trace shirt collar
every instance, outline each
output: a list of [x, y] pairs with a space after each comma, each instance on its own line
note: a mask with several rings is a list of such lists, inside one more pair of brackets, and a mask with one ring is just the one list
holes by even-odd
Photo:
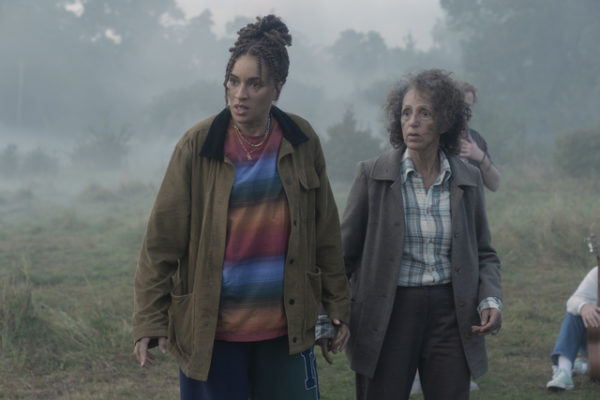
[[[433, 185], [441, 184], [446, 181], [451, 177], [452, 173], [448, 159], [443, 151], [439, 150], [440, 164], [440, 173]], [[401, 167], [401, 174], [402, 184], [405, 184], [408, 178], [409, 174], [415, 174], [416, 172], [413, 161], [408, 154], [409, 153], [405, 150], [402, 156]]]

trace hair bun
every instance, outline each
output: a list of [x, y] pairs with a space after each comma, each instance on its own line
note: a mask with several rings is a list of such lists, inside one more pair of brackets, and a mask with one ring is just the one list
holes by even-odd
[[292, 42], [292, 38], [286, 25], [282, 22], [280, 18], [272, 14], [264, 17], [256, 17], [257, 22], [246, 25], [238, 31], [238, 42], [250, 40], [260, 40], [261, 38], [265, 38], [278, 44], [284, 46], [291, 46]]
[[269, 15], [262, 17], [257, 17], [256, 22], [248, 24], [238, 31], [238, 37], [233, 47], [229, 49], [231, 55], [227, 65], [226, 70], [224, 85], [227, 89], [227, 83], [236, 60], [243, 55], [247, 55], [258, 58], [258, 68], [262, 78], [262, 69], [263, 65], [266, 67], [270, 78], [277, 84], [277, 98], [282, 85], [286, 82], [289, 68], [289, 58], [286, 47], [291, 45], [292, 39], [287, 27], [280, 18], [274, 15]]

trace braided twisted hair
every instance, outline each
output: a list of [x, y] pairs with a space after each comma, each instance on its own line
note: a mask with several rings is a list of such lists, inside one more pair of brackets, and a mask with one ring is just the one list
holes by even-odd
[[389, 93], [385, 109], [388, 121], [388, 131], [390, 135], [390, 142], [394, 148], [405, 148], [403, 136], [401, 118], [403, 99], [409, 90], [414, 89], [421, 91], [430, 97], [432, 103], [435, 121], [442, 133], [440, 140], [440, 146], [447, 154], [456, 155], [460, 152], [460, 135], [466, 129], [467, 123], [471, 116], [470, 108], [464, 99], [464, 95], [459, 83], [452, 79], [449, 72], [438, 69], [431, 69], [408, 75]]
[[289, 59], [286, 46], [291, 46], [292, 38], [286, 25], [282, 22], [280, 18], [274, 15], [268, 15], [264, 17], [256, 17], [257, 22], [246, 25], [238, 31], [238, 38], [233, 46], [229, 50], [231, 55], [226, 68], [225, 81], [224, 80], [226, 103], [227, 101], [227, 83], [234, 65], [238, 58], [243, 55], [248, 55], [256, 57], [258, 61], [259, 72], [262, 77], [262, 65], [266, 66], [267, 70], [274, 82], [277, 89], [277, 98], [279, 97], [280, 91], [280, 87], [286, 82], [289, 66]]

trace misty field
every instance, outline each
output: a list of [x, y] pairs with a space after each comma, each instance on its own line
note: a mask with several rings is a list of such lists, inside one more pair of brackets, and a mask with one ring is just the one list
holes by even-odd
[[[116, 185], [89, 185], [67, 203], [53, 202], [36, 189], [0, 190], [0, 399], [178, 399], [177, 367], [168, 355], [159, 357], [159, 366], [151, 370], [141, 370], [133, 359], [131, 332], [132, 284], [139, 248], [156, 187], [134, 182], [126, 182]], [[554, 343], [567, 298], [594, 262], [584, 240], [591, 230], [600, 231], [599, 180], [582, 181], [551, 176], [544, 169], [528, 168], [505, 173], [499, 193], [487, 193], [487, 204], [494, 242], [503, 263], [503, 283], [505, 295], [504, 324], [500, 335], [489, 338], [490, 372], [478, 381], [480, 389], [472, 393], [472, 399], [539, 399], [557, 396], [544, 389], [550, 373], [549, 353]], [[341, 353], [330, 367], [318, 356], [322, 397], [327, 400], [354, 399], [353, 377]], [[575, 377], [576, 390], [559, 395], [566, 399], [598, 398], [600, 384], [590, 383], [587, 377]], [[345, 205], [345, 186], [337, 192], [340, 209]]]

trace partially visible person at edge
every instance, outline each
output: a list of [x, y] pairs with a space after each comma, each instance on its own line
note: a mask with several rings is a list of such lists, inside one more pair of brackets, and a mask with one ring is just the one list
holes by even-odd
[[[500, 174], [493, 162], [490, 156], [487, 143], [481, 135], [475, 129], [467, 128], [461, 136], [460, 143], [460, 157], [466, 160], [479, 169], [482, 175], [484, 185], [490, 190], [495, 192], [499, 188], [500, 182]], [[460, 84], [464, 93], [465, 101], [472, 108], [477, 100], [477, 89], [472, 84], [465, 82], [461, 82]]]
[[346, 272], [350, 279], [352, 298], [350, 336], [347, 352], [351, 367], [356, 373], [357, 400], [408, 400], [415, 375], [418, 369], [425, 399], [469, 399], [470, 377], [478, 378], [488, 370], [484, 335], [497, 333], [501, 326], [502, 296], [499, 259], [492, 245], [485, 208], [482, 178], [476, 168], [460, 160], [460, 138], [470, 115], [470, 108], [457, 84], [446, 71], [428, 70], [406, 77], [389, 95], [386, 107], [389, 123], [390, 141], [394, 149], [374, 159], [359, 163], [342, 220], [342, 235]]
[[597, 305], [598, 275], [598, 266], [591, 269], [568, 300], [566, 306], [567, 311], [563, 319], [559, 333], [551, 357], [553, 374], [552, 378], [547, 384], [547, 388], [552, 391], [570, 390], [575, 387], [571, 375], [587, 373], [587, 363], [584, 357], [576, 358], [579, 353], [586, 355], [587, 343], [587, 328], [591, 327], [596, 328], [600, 327], [600, 309]]
[[292, 41], [287, 27], [277, 16], [269, 15], [239, 30], [226, 68], [224, 85], [227, 104], [224, 110], [190, 128], [176, 145], [150, 215], [136, 274], [133, 325], [136, 358], [142, 367], [152, 366], [156, 360], [149, 348], [157, 346], [163, 354], [168, 348], [180, 366], [180, 399], [240, 400], [255, 399], [319, 399], [316, 363], [313, 352], [315, 323], [321, 305], [335, 322], [337, 330], [333, 345], [337, 350], [343, 349], [349, 337], [349, 288], [344, 269], [338, 213], [326, 172], [324, 156], [317, 136], [309, 123], [300, 117], [283, 111], [273, 104], [279, 97], [288, 74], [289, 60], [286, 48]]

